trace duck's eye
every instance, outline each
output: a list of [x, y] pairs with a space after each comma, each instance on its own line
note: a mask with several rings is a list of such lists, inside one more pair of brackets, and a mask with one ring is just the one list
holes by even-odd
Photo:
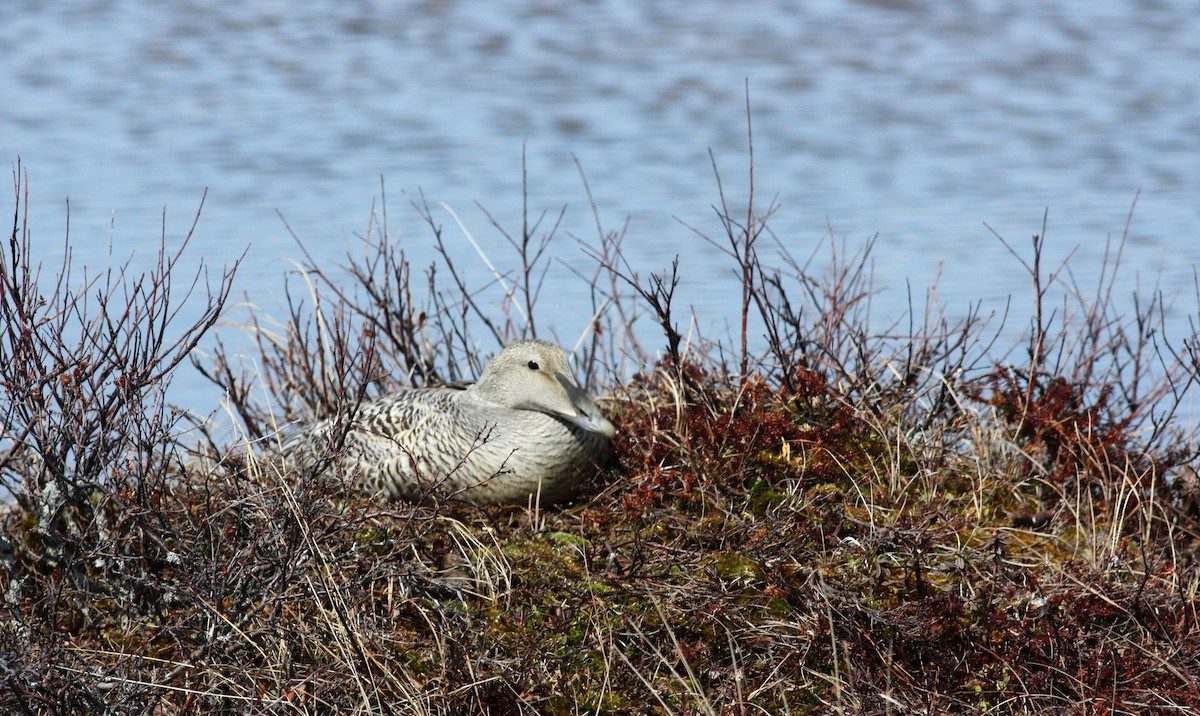
[[535, 371], [540, 369], [539, 365], [536, 361], [530, 360], [527, 364], [528, 369]]

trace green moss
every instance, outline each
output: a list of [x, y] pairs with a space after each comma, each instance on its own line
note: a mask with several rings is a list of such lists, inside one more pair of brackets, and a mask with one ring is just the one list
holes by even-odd
[[725, 551], [717, 554], [705, 560], [705, 564], [712, 569], [720, 579], [732, 588], [745, 589], [762, 583], [764, 574], [761, 566], [756, 561], [741, 553]]
[[544, 534], [544, 538], [548, 541], [555, 544], [563, 546], [572, 546], [577, 547], [586, 551], [591, 548], [591, 544], [588, 539], [580, 535], [557, 531], [552, 531]]

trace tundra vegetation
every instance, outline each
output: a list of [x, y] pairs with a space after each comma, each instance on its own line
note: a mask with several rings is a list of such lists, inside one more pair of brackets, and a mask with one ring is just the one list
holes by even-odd
[[[916, 290], [902, 318], [874, 324], [871, 241], [854, 250], [839, 238], [775, 237], [769, 223], [779, 207], [756, 196], [753, 176], [734, 200], [713, 161], [717, 198], [712, 229], [684, 227], [720, 251], [737, 278], [730, 329], [708, 336], [701, 327], [729, 317], [699, 317], [677, 300], [679, 262], [650, 271], [625, 260], [626, 229], [607, 229], [593, 203], [594, 237], [559, 237], [563, 213], [524, 210], [521, 227], [490, 223], [513, 247], [508, 256], [490, 256], [491, 282], [468, 285], [459, 265], [476, 260], [458, 226], [444, 227], [422, 194], [408, 198], [406, 213], [438, 251], [432, 264], [414, 267], [390, 232], [385, 194], [344, 266], [321, 265], [306, 254], [285, 279], [281, 310], [232, 310], [237, 265], [182, 276], [179, 260], [192, 236], [164, 238], [156, 267], [136, 274], [118, 265], [90, 274], [72, 265], [69, 236], [61, 265], [46, 268], [32, 249], [25, 170], [16, 165], [12, 233], [0, 261], [0, 600], [0, 712], [16, 714], [445, 714], [1186, 713], [1200, 709], [1199, 553], [1200, 489], [1192, 389], [1200, 373], [1198, 334], [1194, 299], [1116, 291], [1123, 238], [1114, 239], [1096, 286], [1080, 285], [1068, 264], [1046, 266], [1046, 225], [1029, 241], [1003, 239], [1033, 296], [1031, 316], [993, 315], [977, 305], [946, 307]], [[284, 474], [270, 453], [287, 424], [324, 418], [343, 426], [361, 402], [404, 387], [468, 379], [505, 343], [523, 337], [559, 338], [541, 316], [552, 243], [578, 241], [592, 270], [577, 274], [592, 296], [575, 370], [618, 428], [615, 462], [564, 506], [478, 507], [458, 502], [387, 503], [350, 491], [338, 476]], [[167, 385], [179, 370], [197, 370], [223, 398], [226, 415], [198, 416], [167, 402]]]

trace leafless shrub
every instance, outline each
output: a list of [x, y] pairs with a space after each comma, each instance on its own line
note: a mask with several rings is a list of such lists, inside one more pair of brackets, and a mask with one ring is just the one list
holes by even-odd
[[[926, 290], [923, 308], [915, 305], [910, 287], [908, 310], [892, 324], [881, 328], [872, 322], [872, 301], [875, 290], [871, 240], [855, 251], [832, 233], [800, 260], [794, 242], [773, 236], [768, 223], [780, 207], [774, 198], [760, 211], [754, 179], [754, 144], [747, 92], [747, 139], [749, 177], [742, 215], [735, 215], [715, 156], [710, 156], [720, 202], [713, 208], [724, 238], [719, 241], [697, 226], [688, 228], [727, 257], [741, 288], [736, 360], [739, 385], [759, 373], [777, 381], [787, 396], [812, 392], [814, 378], [828, 389], [828, 395], [878, 418], [898, 414], [905, 431], [922, 432], [936, 423], [952, 422], [962, 405], [955, 392], [961, 380], [984, 364], [1001, 330], [974, 304], [962, 318], [951, 318], [936, 297], [936, 285]], [[673, 285], [652, 274], [650, 282], [636, 289], [662, 324], [671, 293], [662, 289]], [[678, 331], [665, 327], [670, 356], [679, 339]], [[772, 261], [764, 251], [764, 239], [775, 255]], [[827, 242], [827, 253], [822, 262], [819, 244]]]
[[[1052, 491], [1085, 489], [1094, 498], [1124, 483], [1135, 490], [1134, 505], [1153, 490], [1172, 490], [1172, 470], [1195, 459], [1198, 453], [1195, 441], [1179, 418], [1183, 400], [1200, 375], [1186, 351], [1195, 338], [1178, 342], [1168, 335], [1168, 300], [1155, 288], [1148, 297], [1134, 292], [1131, 312], [1118, 306], [1113, 293], [1130, 222], [1119, 240], [1107, 246], [1096, 287], [1091, 292], [1079, 285], [1066, 262], [1048, 273], [1042, 268], [1047, 220], [1043, 220], [1042, 232], [1033, 236], [1031, 260], [1027, 261], [1005, 240], [997, 236], [1027, 270], [1033, 291], [1033, 309], [1023, 363], [1000, 362], [969, 385], [973, 396], [994, 406], [1018, 440], [1030, 450], [1034, 459], [1026, 464], [1030, 474], [1048, 482]], [[1048, 298], [1055, 283], [1065, 283], [1061, 308], [1052, 310]]]
[[[167, 405], [163, 396], [173, 372], [214, 324], [228, 296], [236, 264], [223, 272], [213, 288], [201, 268], [181, 292], [176, 287], [175, 268], [195, 229], [195, 222], [175, 252], [168, 252], [165, 232], [155, 267], [145, 274], [131, 275], [128, 263], [77, 280], [74, 276], [68, 235], [61, 267], [47, 285], [32, 253], [27, 217], [21, 215], [22, 199], [27, 207], [27, 182], [18, 166], [14, 182], [17, 212], [7, 250], [0, 264], [0, 326], [0, 380], [6, 386], [0, 418], [4, 451], [0, 459], [0, 483], [37, 522], [38, 546], [30, 551], [48, 564], [75, 568], [73, 561], [103, 547], [79, 541], [103, 538], [102, 510], [91, 499], [102, 486], [104, 496], [117, 500], [126, 487], [143, 499], [163, 487], [177, 460], [179, 412]], [[203, 307], [193, 323], [176, 329], [181, 308], [199, 289], [203, 289]]]
[[[27, 641], [49, 623], [70, 630], [102, 601], [135, 617], [160, 595], [153, 575], [170, 554], [171, 529], [159, 507], [170, 498], [172, 486], [183, 469], [181, 412], [166, 403], [165, 393], [174, 371], [215, 323], [228, 296], [236, 265], [225, 269], [212, 284], [203, 268], [178, 287], [178, 263], [195, 229], [195, 222], [175, 251], [168, 251], [165, 228], [155, 266], [145, 273], [133, 274], [129, 264], [114, 265], [95, 275], [74, 273], [69, 232], [58, 272], [46, 275], [33, 253], [28, 217], [28, 180], [19, 163], [14, 173], [15, 210], [12, 233], [0, 261], [0, 422], [0, 483], [15, 511], [8, 514], [5, 548], [5, 602], [11, 610], [29, 597], [38, 613], [15, 611], [9, 646], [33, 661], [6, 674], [5, 683], [33, 701], [44, 700], [66, 710], [89, 707], [101, 698], [94, 681], [73, 679], [65, 672], [31, 675], [37, 660], [65, 667], [78, 661], [62, 652], [66, 642], [53, 638], [35, 648]], [[200, 314], [189, 322], [180, 318], [184, 303], [200, 301]]]
[[[240, 360], [219, 343], [210, 361], [192, 360], [200, 373], [222, 390], [251, 440], [263, 440], [295, 420], [310, 420], [349, 414], [357, 404], [403, 387], [456, 383], [480, 374], [489, 353], [518, 338], [538, 336], [534, 309], [549, 260], [547, 250], [554, 238], [562, 214], [543, 232], [544, 214], [531, 221], [525, 204], [520, 234], [511, 234], [484, 208], [489, 223], [510, 242], [517, 269], [501, 270], [484, 252], [455, 213], [445, 207], [492, 274], [494, 281], [481, 287], [469, 286], [458, 266], [462, 248], [451, 248], [424, 194], [418, 194], [409, 204], [428, 229], [440, 260], [423, 269], [424, 281], [415, 280], [405, 250], [388, 233], [386, 192], [377, 212], [373, 209], [359, 252], [348, 254], [345, 266], [321, 266], [293, 233], [305, 259], [285, 288], [285, 315], [281, 323], [268, 323], [253, 306], [246, 326], [257, 350], [252, 365]], [[594, 339], [579, 360], [584, 376], [591, 376], [600, 351]], [[484, 292], [497, 286], [503, 292], [497, 308], [480, 302]], [[591, 320], [597, 322], [601, 305]]]

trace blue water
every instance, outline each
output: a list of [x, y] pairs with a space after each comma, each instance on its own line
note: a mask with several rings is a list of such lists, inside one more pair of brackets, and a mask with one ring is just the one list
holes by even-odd
[[[169, 245], [186, 234], [206, 187], [208, 193], [190, 257], [218, 268], [249, 250], [236, 290], [271, 313], [297, 251], [277, 210], [322, 263], [337, 261], [366, 229], [383, 177], [389, 194], [389, 227], [417, 266], [434, 260], [430, 236], [403, 195], [424, 191], [477, 286], [490, 276], [439, 203], [458, 211], [488, 253], [503, 263], [507, 241], [489, 225], [477, 201], [513, 231], [520, 228], [522, 151], [527, 152], [531, 209], [554, 212], [567, 206], [545, 292], [555, 296], [540, 321], [569, 342], [591, 316], [585, 283], [569, 270], [590, 265], [574, 238], [592, 239], [596, 228], [574, 160], [584, 167], [606, 229], [628, 222], [626, 255], [638, 271], [659, 270], [680, 254], [682, 293], [704, 331], [718, 338], [735, 322], [735, 285], [729, 263], [687, 227], [720, 235], [711, 207], [718, 199], [708, 155], [711, 148], [735, 208], [746, 198], [746, 86], [752, 107], [757, 193], [762, 205], [778, 197], [772, 230], [790, 251], [804, 258], [831, 236], [855, 246], [875, 236], [876, 312], [882, 323], [905, 310], [908, 283], [920, 299], [933, 280], [952, 314], [976, 300], [997, 311], [1011, 295], [1019, 314], [1030, 293], [1019, 265], [984, 224], [1024, 248], [1049, 210], [1049, 263], [1069, 254], [1080, 282], [1093, 281], [1109, 237], [1119, 237], [1139, 191], [1123, 265], [1120, 297], [1139, 287], [1181, 294], [1171, 324], [1181, 330], [1196, 313], [1194, 271], [1200, 257], [1200, 16], [1189, 2], [1061, 2], [766, 2], [735, 7], [724, 2], [273, 2], [129, 2], [4, 0], [0, 28], [0, 155], [30, 171], [30, 218], [40, 258], [52, 265], [61, 254], [69, 201], [74, 261], [94, 267], [133, 254], [147, 266], [165, 228]], [[209, 410], [220, 397], [185, 368], [176, 379], [174, 397], [191, 408]]]

